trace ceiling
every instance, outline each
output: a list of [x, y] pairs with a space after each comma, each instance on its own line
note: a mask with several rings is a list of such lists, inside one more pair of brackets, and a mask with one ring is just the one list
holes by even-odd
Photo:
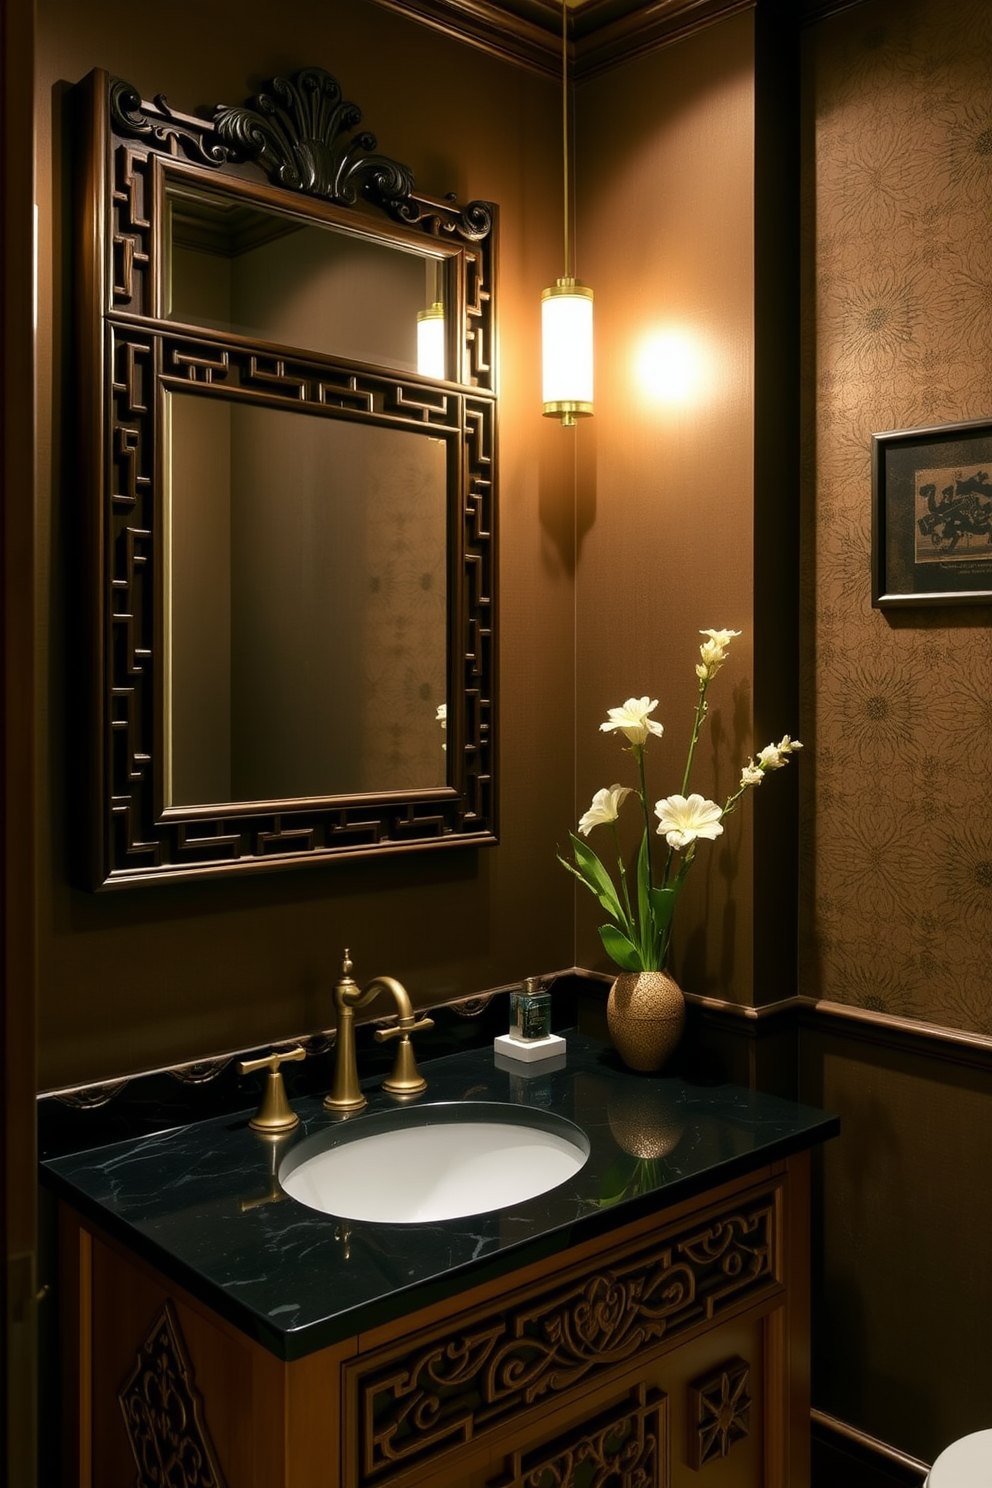
[[[723, 17], [763, 5], [783, 21], [804, 25], [857, 4], [862, 0], [565, 0], [569, 11], [569, 32], [572, 75], [577, 79], [595, 75], [632, 56], [671, 43]], [[561, 76], [562, 0], [377, 0], [384, 5], [533, 70]]]

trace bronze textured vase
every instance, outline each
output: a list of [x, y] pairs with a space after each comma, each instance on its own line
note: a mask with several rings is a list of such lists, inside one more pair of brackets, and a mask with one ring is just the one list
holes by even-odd
[[608, 997], [607, 1014], [610, 1036], [624, 1063], [631, 1069], [642, 1072], [654, 1072], [661, 1068], [677, 1047], [684, 1027], [685, 1009], [683, 994], [674, 979], [665, 971], [620, 972], [613, 983]]

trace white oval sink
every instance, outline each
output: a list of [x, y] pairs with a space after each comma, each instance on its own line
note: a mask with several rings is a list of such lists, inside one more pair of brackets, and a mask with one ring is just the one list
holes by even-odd
[[338, 1217], [379, 1223], [417, 1224], [481, 1214], [524, 1202], [560, 1185], [582, 1168], [589, 1154], [589, 1141], [576, 1125], [554, 1114], [494, 1103], [473, 1102], [429, 1105], [371, 1114], [349, 1125], [307, 1138], [288, 1153], [280, 1168], [279, 1181], [284, 1190], [303, 1205]]

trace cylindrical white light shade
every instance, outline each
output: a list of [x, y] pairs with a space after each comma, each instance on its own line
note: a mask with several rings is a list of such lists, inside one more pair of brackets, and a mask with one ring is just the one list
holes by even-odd
[[560, 418], [564, 425], [574, 424], [577, 417], [593, 414], [593, 291], [573, 278], [562, 278], [542, 293], [543, 411], [545, 416]]
[[418, 312], [417, 323], [417, 371], [422, 375], [444, 380], [446, 373], [444, 305], [436, 300], [429, 309]]

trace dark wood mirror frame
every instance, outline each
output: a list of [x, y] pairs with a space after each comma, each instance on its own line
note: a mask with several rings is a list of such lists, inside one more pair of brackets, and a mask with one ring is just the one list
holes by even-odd
[[[375, 152], [376, 143], [329, 73], [312, 67], [273, 81], [245, 107], [214, 106], [201, 117], [174, 112], [161, 96], [144, 102], [129, 85], [96, 70], [75, 89], [79, 469], [86, 590], [84, 643], [92, 719], [81, 789], [88, 803], [81, 879], [90, 890], [281, 868], [364, 854], [487, 844], [496, 842], [495, 735], [496, 464], [495, 209], [490, 203], [439, 201], [415, 194], [409, 169]], [[447, 665], [446, 786], [420, 789], [188, 806], [169, 805], [166, 778], [163, 533], [166, 475], [163, 402], [170, 391], [188, 391], [386, 428], [430, 432], [448, 445]], [[401, 246], [417, 241], [442, 263], [448, 303], [447, 381], [165, 319], [162, 289], [167, 180], [180, 176], [209, 190], [239, 191], [254, 203], [321, 223], [342, 223]]]

